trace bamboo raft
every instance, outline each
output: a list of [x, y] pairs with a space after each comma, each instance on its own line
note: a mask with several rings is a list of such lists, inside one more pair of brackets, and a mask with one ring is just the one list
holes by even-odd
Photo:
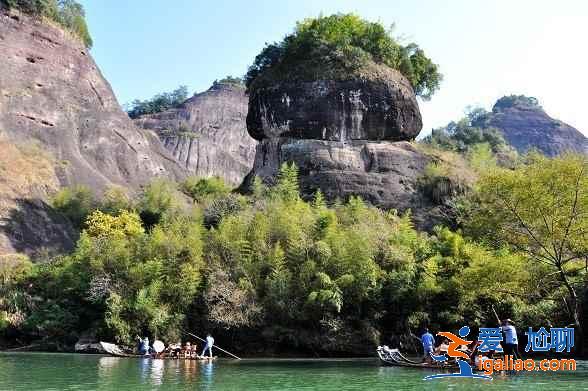
[[208, 362], [216, 360], [216, 357], [204, 357], [206, 356], [186, 357], [183, 358], [179, 357], [174, 357], [168, 356], [164, 354], [150, 354], [142, 355], [128, 352], [123, 349], [119, 346], [115, 344], [106, 342], [100, 342], [102, 349], [107, 353], [111, 355], [116, 357], [135, 358], [149, 358], [160, 359], [183, 360], [190, 360], [203, 361]]
[[458, 369], [458, 366], [454, 363], [449, 364], [447, 363], [426, 363], [413, 361], [404, 356], [398, 349], [391, 349], [386, 346], [379, 346], [377, 349], [377, 353], [380, 360], [383, 365], [389, 366], [408, 367], [424, 369], [449, 370]]

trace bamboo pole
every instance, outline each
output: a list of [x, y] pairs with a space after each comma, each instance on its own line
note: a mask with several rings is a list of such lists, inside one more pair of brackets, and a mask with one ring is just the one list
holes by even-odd
[[500, 327], [501, 322], [499, 317], [494, 307], [494, 305], [491, 305], [491, 308], [498, 322], [498, 323]]
[[[241, 358], [219, 347], [215, 345], [214, 346], [215, 348], [235, 358], [239, 360], [241, 360]], [[206, 340], [192, 333], [182, 330], [184, 333], [196, 338], [201, 341], [206, 343]]]

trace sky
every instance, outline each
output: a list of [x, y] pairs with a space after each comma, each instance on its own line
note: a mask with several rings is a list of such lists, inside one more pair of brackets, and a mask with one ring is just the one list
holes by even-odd
[[214, 80], [228, 75], [241, 76], [267, 42], [279, 41], [294, 28], [296, 21], [324, 14], [353, 12], [369, 20], [378, 21], [387, 26], [395, 24], [397, 33], [406, 43], [415, 41], [438, 66], [445, 77], [440, 89], [429, 102], [419, 101], [424, 123], [421, 135], [429, 133], [431, 129], [462, 117], [467, 106], [480, 106], [489, 110], [497, 99], [504, 95], [523, 94], [536, 97], [548, 114], [573, 126], [588, 135], [588, 107], [585, 100], [588, 89], [588, 52], [585, 47], [588, 36], [588, 0], [355, 0], [249, 0], [245, 1], [213, 0], [80, 0], [86, 10], [88, 24], [94, 41], [92, 54], [122, 104], [137, 99], [147, 99], [160, 92], [173, 90], [180, 85], [187, 85], [191, 93], [206, 90]]

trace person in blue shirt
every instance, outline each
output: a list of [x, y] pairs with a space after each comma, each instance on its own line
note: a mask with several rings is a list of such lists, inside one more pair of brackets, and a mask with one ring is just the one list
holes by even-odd
[[423, 346], [424, 354], [424, 362], [429, 363], [432, 361], [431, 354], [433, 351], [435, 344], [435, 340], [433, 335], [429, 332], [428, 328], [424, 328], [424, 332], [420, 338], [420, 340]]
[[144, 355], [148, 355], [150, 352], [150, 346], [148, 337], [143, 338], [145, 339], [140, 340], [139, 354]]

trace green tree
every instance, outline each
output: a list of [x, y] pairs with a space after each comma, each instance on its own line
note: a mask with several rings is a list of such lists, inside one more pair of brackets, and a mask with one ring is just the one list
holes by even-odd
[[228, 195], [231, 190], [223, 180], [222, 178], [218, 177], [201, 178], [193, 176], [191, 176], [182, 183], [181, 188], [184, 193], [189, 196], [195, 201], [204, 201], [205, 199]]
[[359, 70], [371, 61], [400, 71], [411, 83], [417, 95], [429, 99], [439, 87], [442, 77], [437, 67], [414, 42], [404, 47], [391, 36], [391, 32], [379, 23], [367, 21], [354, 14], [336, 14], [306, 19], [297, 23], [294, 33], [288, 35], [279, 43], [268, 44], [255, 59], [244, 78], [248, 89], [255, 83], [262, 83], [275, 77], [287, 77], [291, 79], [311, 79], [319, 77], [331, 77], [336, 78]]
[[300, 199], [298, 175], [298, 167], [293, 163], [283, 163], [280, 168], [278, 175], [278, 180], [276, 185], [273, 189], [273, 194], [285, 201], [295, 201]]
[[161, 112], [180, 105], [188, 98], [188, 87], [183, 85], [170, 92], [165, 92], [157, 94], [150, 99], [144, 101], [137, 99], [126, 105], [125, 109], [130, 117], [134, 119], [142, 115]]
[[529, 158], [529, 163], [514, 170], [493, 170], [480, 178], [478, 194], [479, 207], [475, 209], [470, 225], [472, 231], [492, 240], [497, 245], [507, 243], [513, 248], [526, 254], [531, 262], [541, 263], [547, 266], [542, 284], [552, 284], [553, 290], [563, 287], [567, 293], [568, 311], [580, 334], [582, 332], [581, 315], [581, 301], [577, 291], [583, 287], [585, 272], [585, 263], [588, 259], [588, 178], [588, 159], [582, 155], [567, 155], [551, 159], [538, 155], [534, 155]]
[[83, 6], [75, 0], [1, 0], [0, 2], [6, 5], [10, 8], [18, 9], [32, 16], [43, 17], [47, 18], [56, 22], [80, 38], [87, 48], [91, 48], [93, 44], [85, 19], [85, 12]]
[[145, 187], [138, 203], [138, 208], [145, 227], [149, 228], [160, 222], [166, 215], [170, 215], [176, 213], [179, 209], [181, 205], [180, 195], [177, 189], [177, 184], [164, 179], [155, 179]]

